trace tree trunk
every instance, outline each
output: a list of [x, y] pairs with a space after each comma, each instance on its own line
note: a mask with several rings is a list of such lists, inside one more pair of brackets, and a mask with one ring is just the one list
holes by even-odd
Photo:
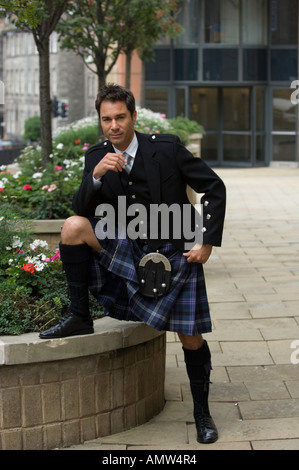
[[126, 55], [126, 59], [125, 76], [125, 87], [128, 89], [130, 89], [131, 83], [131, 67], [132, 55], [132, 51], [127, 51]]
[[142, 61], [141, 78], [141, 82], [140, 99], [140, 105], [141, 107], [145, 107], [145, 68], [146, 66], [145, 61]]
[[[99, 91], [103, 85], [104, 86], [106, 83], [106, 75], [105, 70], [101, 63], [98, 63], [96, 64], [97, 68], [98, 86]], [[100, 121], [100, 119], [99, 118], [98, 125], [98, 134], [99, 142], [103, 137], [103, 133]]]
[[51, 110], [50, 83], [50, 75], [49, 52], [49, 37], [48, 40], [44, 40], [42, 45], [38, 45], [39, 59], [39, 70], [40, 112], [41, 137], [42, 157], [42, 162], [44, 168], [49, 161], [49, 155], [52, 154], [53, 149], [52, 144], [52, 133]]

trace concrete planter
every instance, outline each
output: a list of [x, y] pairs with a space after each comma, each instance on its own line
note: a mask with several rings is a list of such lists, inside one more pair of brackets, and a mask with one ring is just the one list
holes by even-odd
[[64, 219], [56, 219], [58, 220], [52, 219], [54, 220], [36, 220], [32, 221], [32, 229], [36, 237], [48, 241], [49, 248], [53, 250], [57, 248], [60, 240], [61, 229], [64, 223]]
[[117, 321], [107, 317], [95, 321], [95, 335], [81, 336], [50, 340], [39, 340], [37, 333], [0, 337], [0, 450], [45, 450], [65, 447], [99, 437], [114, 434], [142, 424], [160, 412], [164, 405], [165, 356], [166, 350], [165, 333], [157, 331], [141, 323]]

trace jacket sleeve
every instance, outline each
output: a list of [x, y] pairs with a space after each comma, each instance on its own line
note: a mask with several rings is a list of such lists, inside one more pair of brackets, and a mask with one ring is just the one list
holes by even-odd
[[75, 213], [78, 215], [86, 217], [91, 217], [95, 215], [95, 210], [100, 202], [101, 198], [101, 186], [95, 185], [93, 179], [93, 170], [96, 165], [104, 155], [101, 152], [101, 145], [97, 145], [92, 147], [86, 152], [85, 159], [85, 164], [82, 178], [80, 186], [78, 190], [74, 195], [72, 203], [72, 207]]
[[201, 203], [201, 209], [202, 225], [201, 229], [203, 234], [203, 244], [207, 244], [215, 246], [221, 246], [225, 215], [226, 203], [226, 189], [224, 184], [220, 177], [200, 158], [194, 157], [181, 143], [177, 138], [175, 145], [175, 151], [176, 161], [184, 181], [197, 193], [202, 194]]

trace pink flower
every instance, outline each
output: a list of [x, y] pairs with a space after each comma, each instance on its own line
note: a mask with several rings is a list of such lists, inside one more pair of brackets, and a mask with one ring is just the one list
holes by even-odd
[[5, 189], [2, 187], [0, 187], [0, 191], [3, 191]]
[[48, 192], [52, 192], [53, 191], [57, 188], [56, 184], [53, 183], [53, 185], [52, 183], [48, 189]]
[[83, 150], [88, 150], [90, 144], [88, 143], [84, 143], [84, 146], [80, 149]]
[[51, 257], [51, 260], [52, 262], [60, 259], [60, 254], [57, 253], [55, 254]]
[[26, 184], [23, 186], [23, 190], [32, 190], [32, 187], [28, 184]]
[[49, 188], [49, 186], [48, 185], [44, 185], [42, 188], [42, 190], [45, 190]]
[[58, 165], [57, 165], [53, 168], [57, 171], [61, 171], [63, 167]]

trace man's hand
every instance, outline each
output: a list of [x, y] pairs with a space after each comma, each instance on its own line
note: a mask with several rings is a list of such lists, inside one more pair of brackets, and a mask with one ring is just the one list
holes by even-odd
[[95, 179], [98, 179], [103, 176], [107, 173], [107, 171], [111, 170], [115, 172], [120, 172], [124, 169], [126, 161], [122, 153], [107, 153], [95, 167], [93, 171], [93, 175]]
[[183, 254], [187, 259], [188, 262], [193, 263], [191, 262], [205, 264], [208, 260], [211, 254], [213, 247], [212, 245], [201, 245], [197, 244], [188, 252]]

